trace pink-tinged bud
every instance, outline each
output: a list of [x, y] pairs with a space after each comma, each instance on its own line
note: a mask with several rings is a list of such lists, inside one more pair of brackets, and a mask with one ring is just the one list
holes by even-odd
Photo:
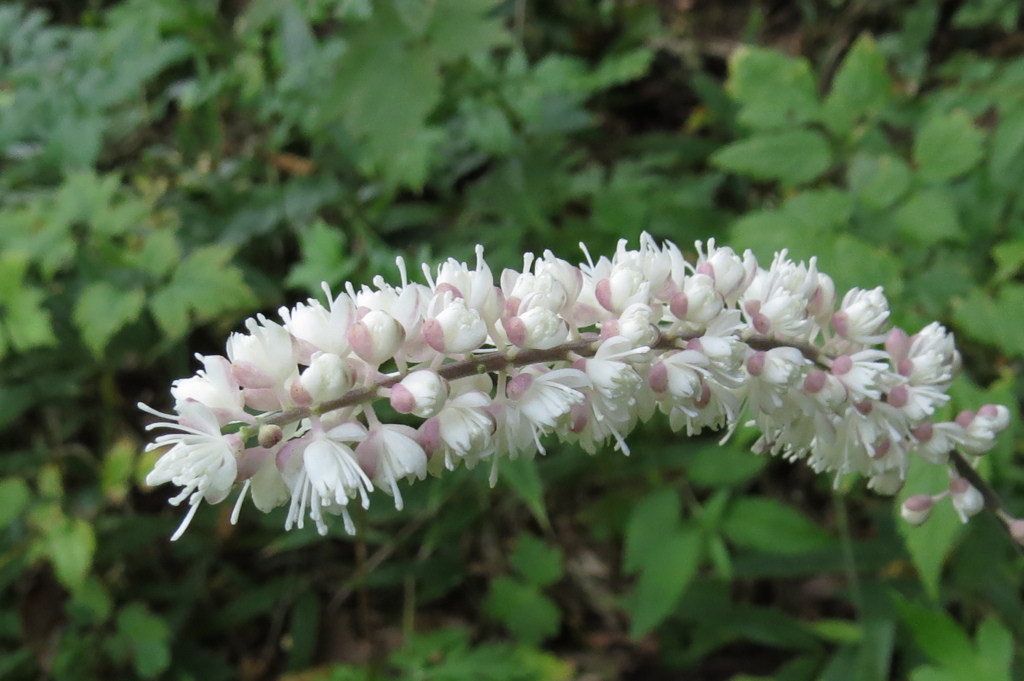
[[906, 377], [910, 377], [913, 372], [914, 366], [914, 361], [909, 358], [902, 358], [897, 363], [897, 373], [902, 376]]
[[586, 372], [587, 362], [587, 358], [581, 357], [573, 361], [572, 368], [573, 368], [579, 371]]
[[242, 388], [271, 388], [275, 387], [274, 377], [254, 363], [245, 361], [232, 362], [231, 371], [233, 377]]
[[713, 266], [709, 262], [705, 262], [696, 267], [696, 273], [705, 275], [709, 277], [713, 280], [715, 276], [715, 271]]
[[449, 301], [435, 317], [424, 321], [422, 329], [424, 340], [435, 350], [441, 353], [465, 354], [479, 348], [487, 338], [487, 328], [485, 322], [477, 311], [468, 307], [464, 299], [457, 298]]
[[521, 306], [521, 299], [516, 296], [510, 296], [504, 301], [503, 308], [505, 317], [514, 317], [518, 315], [520, 304]]
[[884, 437], [875, 443], [870, 456], [875, 459], [882, 459], [888, 454], [891, 448], [891, 441], [889, 437]]
[[419, 428], [417, 432], [417, 440], [429, 456], [436, 452], [441, 448], [442, 441], [440, 435], [440, 421], [435, 417], [431, 417], [424, 422]]
[[817, 278], [817, 287], [808, 302], [806, 309], [807, 314], [813, 317], [818, 323], [823, 326], [827, 324], [835, 305], [835, 287], [834, 283], [830, 277], [824, 274], [818, 273]]
[[865, 416], [870, 415], [874, 408], [874, 400], [865, 400], [854, 405], [858, 412]]
[[928, 520], [931, 510], [934, 505], [934, 498], [928, 495], [918, 494], [920, 495], [914, 495], [906, 499], [901, 506], [901, 516], [905, 521], [914, 526], [919, 526]]
[[291, 383], [289, 387], [289, 393], [292, 400], [297, 406], [309, 406], [313, 404], [314, 400], [310, 393], [306, 389], [299, 380], [296, 380]]
[[929, 422], [921, 424], [913, 429], [912, 433], [917, 442], [924, 443], [930, 442], [934, 434], [934, 425]]
[[743, 305], [744, 310], [748, 315], [753, 316], [759, 313], [761, 309], [762, 304], [760, 300], [747, 300]]
[[747, 360], [747, 371], [752, 376], [761, 376], [765, 367], [766, 355], [766, 351], [757, 351]]
[[1000, 417], [1001, 413], [999, 405], [988, 404], [984, 405], [978, 410], [977, 415], [990, 419], [996, 419]]
[[534, 377], [531, 373], [522, 372], [509, 380], [506, 389], [506, 393], [509, 399], [518, 400], [527, 392], [534, 382]]
[[348, 333], [348, 341], [353, 351], [362, 359], [372, 366], [378, 366], [388, 359], [392, 358], [405, 341], [404, 329], [398, 321], [384, 311], [374, 310], [369, 312], [352, 326]]
[[664, 363], [659, 361], [652, 366], [648, 376], [648, 382], [652, 390], [659, 393], [665, 392], [668, 388], [668, 373], [667, 368]]
[[885, 349], [891, 355], [893, 359], [899, 362], [907, 357], [911, 347], [911, 339], [904, 330], [898, 327], [894, 327], [888, 335], [885, 341]]
[[1024, 520], [1016, 519], [1010, 522], [1008, 526], [1009, 531], [1014, 540], [1019, 544], [1024, 544]]
[[766, 335], [771, 331], [771, 319], [760, 313], [753, 314], [752, 324], [756, 331], [761, 334]]
[[619, 335], [627, 338], [637, 346], [652, 346], [658, 341], [659, 331], [656, 325], [660, 318], [660, 310], [656, 313], [647, 303], [635, 303], [628, 306], [622, 313], [618, 321], [618, 327]]
[[554, 346], [564, 341], [568, 336], [568, 325], [557, 313], [542, 307], [530, 307], [519, 316], [508, 319], [503, 322], [504, 328], [509, 341], [518, 347], [525, 348], [546, 349]]
[[887, 402], [894, 407], [899, 408], [905, 407], [909, 402], [909, 389], [904, 385], [898, 385], [890, 391], [887, 397]]
[[963, 410], [955, 417], [955, 422], [963, 428], [967, 428], [971, 424], [975, 417], [975, 412], [968, 410]]
[[595, 284], [595, 296], [599, 304], [607, 310], [611, 312], [615, 312], [612, 300], [611, 285], [610, 279], [606, 278], [599, 281]]
[[398, 413], [411, 414], [423, 418], [428, 418], [437, 414], [443, 407], [447, 399], [449, 390], [447, 383], [436, 371], [428, 370], [419, 370], [411, 373], [391, 389], [390, 404]]
[[960, 515], [963, 521], [983, 510], [985, 503], [983, 495], [964, 478], [956, 478], [950, 484], [950, 490], [952, 501], [954, 507]]
[[810, 394], [817, 394], [823, 389], [827, 381], [827, 376], [824, 371], [818, 370], [810, 370], [805, 378], [803, 385], [803, 389]]
[[686, 342], [685, 348], [688, 350], [692, 350], [703, 353], [703, 346], [700, 338], [694, 338]]
[[848, 355], [841, 355], [833, 360], [831, 370], [833, 375], [840, 376], [849, 372], [853, 367], [853, 359]]
[[260, 427], [258, 433], [258, 441], [260, 446], [267, 449], [271, 448], [280, 443], [283, 438], [283, 432], [279, 425], [265, 424]]
[[602, 323], [600, 331], [600, 339], [605, 340], [619, 335], [619, 324], [617, 319], [611, 319]]
[[680, 292], [673, 295], [670, 301], [669, 308], [672, 315], [681, 320], [686, 318], [688, 310], [688, 298], [685, 293]]
[[527, 330], [526, 325], [520, 317], [513, 317], [504, 322], [504, 328], [507, 336], [510, 342], [518, 347], [525, 347], [527, 342]]
[[843, 311], [839, 311], [832, 315], [831, 323], [833, 328], [837, 335], [844, 338], [848, 336], [850, 328], [848, 314]]

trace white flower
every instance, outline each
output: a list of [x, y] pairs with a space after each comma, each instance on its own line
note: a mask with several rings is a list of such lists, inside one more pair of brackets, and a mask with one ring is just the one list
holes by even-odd
[[586, 398], [578, 389], [591, 386], [591, 382], [583, 372], [572, 368], [543, 371], [527, 368], [509, 380], [506, 391], [511, 404], [520, 411], [533, 429], [534, 437], [541, 452], [545, 451], [539, 440], [540, 436], [555, 429], [570, 412], [574, 405], [582, 404]]
[[520, 314], [504, 320], [502, 324], [509, 341], [516, 346], [523, 348], [548, 349], [565, 341], [568, 336], [568, 326], [564, 319], [554, 312], [544, 307], [531, 307]]
[[171, 540], [179, 538], [192, 520], [200, 502], [219, 503], [228, 495], [237, 478], [237, 457], [244, 447], [238, 435], [222, 435], [217, 418], [209, 408], [199, 402], [187, 401], [177, 406], [180, 418], [158, 412], [141, 403], [137, 405], [143, 410], [168, 420], [148, 425], [147, 430], [165, 428], [176, 432], [159, 435], [146, 447], [146, 451], [172, 446], [157, 461], [153, 469], [147, 476], [146, 482], [150, 487], [169, 482], [182, 487], [181, 492], [169, 501], [175, 506], [188, 498], [190, 509]]
[[703, 252], [702, 241], [695, 242], [699, 255], [695, 268], [696, 273], [709, 275], [714, 281], [715, 289], [730, 306], [738, 299], [751, 283], [757, 270], [757, 262], [751, 251], [747, 250], [742, 259], [729, 247], [716, 248], [715, 239], [709, 239], [707, 246], [707, 254]]
[[965, 452], [974, 455], [982, 455], [991, 450], [995, 443], [996, 436], [1009, 425], [1010, 414], [1008, 409], [1001, 405], [985, 405], [979, 409], [977, 413], [966, 411], [957, 416], [956, 423], [963, 427], [964, 431], [963, 436], [959, 443]]
[[885, 352], [876, 350], [863, 350], [850, 355], [841, 355], [833, 360], [831, 371], [847, 389], [851, 401], [856, 403], [867, 399], [876, 400], [880, 398], [883, 390], [894, 383], [896, 378], [889, 369], [888, 356]]
[[619, 315], [628, 307], [635, 304], [647, 304], [650, 292], [650, 283], [642, 272], [627, 266], [614, 265], [608, 277], [596, 282], [595, 287], [595, 294], [598, 301], [606, 310]]
[[492, 401], [488, 394], [477, 390], [468, 390], [449, 398], [442, 410], [427, 423], [436, 424], [436, 435], [441, 456], [431, 461], [434, 468], [440, 465], [452, 471], [459, 461], [465, 461], [471, 468], [482, 458], [489, 456], [492, 452], [492, 437], [496, 429], [496, 425], [493, 414], [488, 410]]
[[227, 343], [227, 355], [233, 366], [233, 373], [240, 384], [246, 388], [274, 389], [284, 385], [286, 381], [297, 373], [296, 365], [298, 358], [291, 334], [281, 325], [271, 321], [259, 314], [256, 319], [247, 319], [246, 324], [249, 334], [234, 333], [229, 336]]
[[985, 503], [983, 495], [964, 478], [960, 477], [951, 481], [949, 488], [952, 503], [962, 522], [967, 522], [969, 518], [984, 509]]
[[635, 303], [630, 305], [622, 312], [615, 326], [615, 334], [626, 338], [636, 346], [653, 346], [657, 341], [660, 334], [656, 324], [660, 319], [660, 308], [657, 312], [652, 306], [646, 303]]
[[344, 357], [349, 354], [347, 335], [356, 314], [354, 302], [345, 292], [333, 298], [329, 287], [324, 283], [323, 288], [329, 302], [329, 308], [325, 308], [318, 300], [311, 299], [305, 304], [299, 303], [292, 309], [283, 306], [279, 311], [285, 327], [293, 336], [306, 344], [305, 351], [311, 356], [314, 351], [321, 351]]
[[194, 377], [174, 381], [171, 390], [177, 408], [189, 401], [202, 403], [214, 413], [222, 424], [232, 421], [251, 420], [244, 410], [245, 403], [242, 391], [232, 372], [230, 361], [221, 356], [202, 356], [197, 354], [196, 358], [200, 360], [204, 366]]
[[470, 270], [467, 265], [451, 258], [439, 266], [436, 280], [431, 280], [429, 268], [424, 264], [424, 272], [432, 289], [436, 294], [448, 291], [454, 293], [456, 298], [464, 298], [466, 307], [477, 312], [480, 317], [488, 324], [494, 324], [502, 312], [498, 293], [491, 270], [483, 258], [483, 247], [479, 245], [476, 248], [476, 270]]
[[394, 497], [396, 509], [401, 510], [404, 503], [397, 483], [400, 478], [410, 481], [414, 478], [422, 480], [427, 473], [427, 455], [417, 440], [416, 430], [410, 427], [401, 425], [384, 424], [371, 429], [367, 438], [356, 447], [356, 454], [362, 466], [368, 471], [372, 471], [373, 480], [377, 487]]
[[798, 349], [787, 347], [779, 347], [764, 351], [757, 351], [747, 360], [746, 369], [751, 378], [748, 384], [748, 399], [753, 409], [770, 413], [783, 407], [784, 399], [790, 388], [800, 379], [803, 367], [809, 362]]
[[869, 345], [883, 342], [887, 335], [885, 326], [890, 314], [888, 302], [883, 293], [882, 286], [869, 291], [854, 288], [845, 295], [840, 310], [832, 316], [832, 327], [840, 337], [855, 343]]
[[910, 524], [916, 526], [922, 525], [930, 516], [932, 508], [934, 505], [934, 500], [931, 496], [918, 494], [908, 497], [901, 505], [900, 513], [903, 519]]

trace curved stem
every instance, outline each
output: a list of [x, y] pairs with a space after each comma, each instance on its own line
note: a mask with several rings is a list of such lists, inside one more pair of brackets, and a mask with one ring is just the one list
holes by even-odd
[[1011, 517], [999, 496], [994, 489], [977, 471], [960, 452], [954, 450], [950, 452], [950, 457], [954, 467], [959, 475], [964, 478], [976, 489], [981, 493], [985, 503], [985, 509], [994, 514], [1000, 521], [1001, 525], [1010, 537], [1012, 543], [1016, 548], [1019, 554], [1024, 555], [1024, 549], [1011, 534], [1009, 526], [1005, 519]]

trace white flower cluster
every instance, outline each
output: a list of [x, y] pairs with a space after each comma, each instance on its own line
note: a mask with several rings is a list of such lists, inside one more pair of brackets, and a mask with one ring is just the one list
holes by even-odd
[[[165, 420], [149, 427], [169, 429], [149, 446], [165, 451], [146, 480], [150, 485], [172, 482], [183, 489], [170, 503], [191, 506], [174, 539], [186, 528], [200, 502], [220, 503], [240, 484], [233, 520], [247, 494], [261, 511], [288, 504], [286, 528], [302, 527], [307, 516], [324, 534], [327, 515], [341, 516], [351, 533], [350, 501], [367, 506], [376, 486], [402, 507], [401, 482], [487, 461], [494, 483], [500, 458], [544, 454], [544, 436], [575, 442], [592, 454], [608, 442], [628, 455], [627, 434], [660, 410], [675, 430], [725, 429], [726, 436], [742, 423], [756, 424], [762, 434], [754, 450], [807, 461], [815, 470], [866, 475], [872, 488], [889, 495], [900, 489], [912, 454], [945, 465], [953, 447], [971, 456], [986, 453], [1010, 418], [1006, 407], [990, 405], [946, 423], [932, 420], [960, 363], [951, 333], [934, 323], [912, 336], [888, 327], [889, 307], [881, 289], [849, 291], [837, 305], [833, 280], [816, 270], [816, 262], [794, 263], [781, 251], [765, 270], [751, 254], [699, 242], [692, 265], [673, 243], [659, 244], [644, 234], [636, 251], [621, 241], [614, 256], [576, 266], [549, 253], [525, 256], [522, 271], [506, 270], [496, 279], [478, 247], [475, 267], [450, 259], [432, 272], [424, 265], [425, 284], [410, 282], [400, 258], [401, 286], [392, 286], [377, 276], [373, 286], [327, 296], [327, 306], [314, 299], [280, 311], [281, 323], [259, 316], [227, 340], [226, 356], [200, 356], [204, 369], [173, 384], [174, 415], [143, 408]], [[955, 478], [954, 504], [965, 515], [979, 510], [976, 489]], [[928, 515], [917, 497], [907, 517], [916, 523]], [[389, 400], [386, 416], [378, 401]]]

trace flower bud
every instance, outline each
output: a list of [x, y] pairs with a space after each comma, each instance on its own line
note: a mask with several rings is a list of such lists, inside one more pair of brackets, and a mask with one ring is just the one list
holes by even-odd
[[318, 352], [313, 355], [310, 366], [303, 371], [299, 379], [300, 383], [314, 403], [321, 403], [340, 398], [351, 389], [353, 383], [351, 374], [344, 360], [336, 354]]
[[267, 449], [271, 448], [280, 443], [283, 438], [283, 432], [280, 426], [269, 424], [265, 424], [260, 427], [258, 433], [258, 441], [260, 446]]
[[411, 373], [391, 389], [390, 403], [393, 408], [400, 413], [406, 414], [410, 413], [421, 418], [428, 418], [437, 414], [444, 405], [448, 395], [448, 384], [436, 371], [428, 370], [419, 370]]
[[404, 328], [396, 319], [387, 313], [379, 310], [370, 310], [358, 321], [352, 325], [348, 333], [348, 340], [353, 350], [361, 359], [374, 366], [378, 366], [388, 359], [392, 358], [404, 342], [405, 336]]
[[423, 338], [435, 350], [444, 354], [452, 353], [463, 354], [478, 349], [487, 338], [487, 328], [485, 322], [477, 311], [467, 307], [466, 302], [463, 298], [455, 298], [450, 300], [436, 316], [423, 322]]
[[1013, 519], [1008, 525], [1009, 532], [1015, 541], [1019, 544], [1024, 544], [1024, 520], [1020, 519]]
[[564, 341], [568, 334], [568, 328], [566, 323], [560, 316], [544, 307], [532, 307], [518, 316], [510, 318], [504, 322], [504, 328], [510, 342], [521, 348], [529, 348], [546, 349], [554, 346]]
[[[681, 295], [685, 295], [685, 320], [701, 325], [709, 323], [719, 315], [723, 308], [722, 298], [715, 288], [715, 282], [711, 277], [701, 274], [697, 274], [687, 278], [684, 284], [684, 290]], [[677, 310], [682, 301], [677, 302]]]
[[882, 342], [888, 335], [883, 331], [889, 316], [889, 307], [881, 286], [869, 291], [853, 288], [844, 298], [841, 308], [832, 318], [832, 326], [839, 336], [852, 342], [871, 345]]
[[970, 517], [975, 515], [983, 509], [985, 505], [984, 496], [963, 477], [952, 480], [949, 488], [951, 495], [953, 505], [961, 517], [961, 520], [965, 522]]
[[617, 334], [628, 339], [636, 346], [651, 346], [655, 344], [660, 336], [656, 324], [658, 320], [652, 307], [645, 303], [634, 303], [626, 308], [618, 320]]
[[901, 506], [900, 514], [903, 519], [910, 524], [915, 526], [919, 526], [926, 522], [930, 516], [931, 510], [934, 504], [934, 498], [928, 495], [918, 494], [910, 497], [905, 500]]

